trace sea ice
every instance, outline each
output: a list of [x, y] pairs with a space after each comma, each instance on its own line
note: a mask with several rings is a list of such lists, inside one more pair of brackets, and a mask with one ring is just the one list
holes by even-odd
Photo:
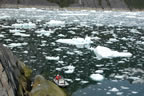
[[35, 32], [41, 35], [38, 36], [46, 35], [44, 36], [49, 36], [50, 34], [54, 32], [55, 31], [49, 30], [47, 31], [43, 29], [41, 30], [37, 31], [39, 30], [35, 31]]
[[2, 34], [0, 34], [0, 38], [3, 38], [5, 36]]
[[46, 56], [45, 58], [48, 60], [57, 60], [55, 61], [59, 60], [59, 56], [55, 57], [51, 56]]
[[116, 88], [112, 88], [110, 91], [114, 92], [118, 92], [120, 90]]
[[12, 43], [7, 46], [12, 47], [19, 47], [23, 45], [27, 45], [29, 43]]
[[67, 70], [63, 72], [69, 74], [70, 74], [74, 72], [75, 68], [74, 66], [70, 65], [68, 66], [62, 67]]
[[18, 23], [16, 24], [12, 24], [13, 29], [14, 28], [23, 29], [31, 29], [36, 28], [36, 24], [35, 24], [31, 22], [27, 23], [19, 24]]
[[103, 73], [103, 70], [97, 70], [94, 72], [99, 73]]
[[29, 34], [19, 33], [15, 33], [12, 35], [24, 37], [29, 37], [31, 35]]
[[91, 74], [90, 77], [92, 80], [97, 81], [102, 81], [104, 78], [105, 77], [100, 74]]
[[97, 46], [94, 50], [94, 48], [89, 48], [94, 51], [94, 52], [98, 58], [98, 59], [107, 58], [120, 57], [130, 57], [133, 55], [131, 53], [127, 52], [122, 52], [114, 51], [106, 47], [101, 46]]
[[24, 30], [12, 29], [14, 30], [10, 30], [8, 31], [12, 33], [21, 32], [25, 32], [25, 30]]
[[45, 24], [48, 25], [50, 27], [51, 27], [64, 26], [65, 24], [65, 22], [63, 21], [53, 20], [51, 20]]
[[60, 39], [55, 42], [63, 43], [71, 45], [76, 45], [76, 47], [81, 48], [85, 48], [83, 47], [88, 48], [90, 47], [90, 43], [92, 43], [91, 38], [89, 37], [85, 37], [87, 38], [79, 38], [65, 39]]

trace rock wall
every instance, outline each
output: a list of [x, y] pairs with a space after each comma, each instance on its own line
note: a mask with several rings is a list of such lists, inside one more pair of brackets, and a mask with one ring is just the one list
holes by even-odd
[[17, 59], [9, 49], [5, 47], [1, 44], [0, 45], [0, 96], [27, 96], [28, 94], [28, 84], [30, 75], [32, 71], [30, 69]]
[[[67, 2], [70, 0], [0, 0], [0, 6], [3, 7], [9, 7], [8, 4], [19, 5], [23, 5], [25, 7], [36, 6], [34, 5], [39, 6], [45, 6], [49, 7], [53, 6], [58, 7], [58, 5], [62, 6], [69, 5], [69, 7], [73, 7], [86, 8], [88, 7], [89, 8], [107, 9], [121, 9], [125, 10], [140, 9], [144, 9], [144, 0], [74, 0], [75, 3]], [[7, 6], [2, 6], [2, 5], [6, 5]], [[50, 1], [52, 2], [49, 2]], [[70, 3], [72, 4], [69, 4]]]

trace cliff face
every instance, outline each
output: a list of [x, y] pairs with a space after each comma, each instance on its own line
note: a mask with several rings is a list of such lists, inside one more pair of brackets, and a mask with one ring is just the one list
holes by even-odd
[[0, 96], [26, 96], [28, 93], [28, 85], [29, 79], [27, 78], [29, 78], [32, 71], [30, 69], [17, 59], [9, 49], [5, 47], [0, 44]]
[[0, 0], [0, 5], [7, 4], [23, 5], [27, 6], [31, 5], [31, 6], [35, 5], [40, 6], [57, 6], [59, 5], [61, 7], [69, 7], [67, 6], [74, 7], [83, 7], [81, 8], [86, 7], [93, 8], [108, 9], [131, 9], [129, 10], [136, 9], [143, 9], [144, 7], [144, 0]]

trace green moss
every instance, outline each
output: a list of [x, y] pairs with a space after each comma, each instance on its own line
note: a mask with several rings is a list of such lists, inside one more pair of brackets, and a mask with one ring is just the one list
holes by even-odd
[[30, 87], [31, 83], [30, 85], [30, 79], [32, 72], [32, 70], [22, 62], [20, 61], [18, 61], [18, 65], [22, 66], [21, 67], [20, 71], [21, 73], [20, 77], [19, 78], [19, 93], [18, 91], [19, 95], [20, 96], [28, 96], [30, 89], [31, 85]]

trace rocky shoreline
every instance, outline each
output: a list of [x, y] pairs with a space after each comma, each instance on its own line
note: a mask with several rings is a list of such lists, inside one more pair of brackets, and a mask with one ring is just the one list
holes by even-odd
[[4, 47], [1, 43], [0, 46], [0, 91], [1, 95], [0, 96], [67, 96], [65, 92], [55, 84], [52, 82], [48, 80], [46, 80], [43, 76], [39, 75], [36, 76], [33, 83], [32, 84], [31, 78], [32, 70], [22, 62], [14, 55], [13, 54], [7, 47]]

